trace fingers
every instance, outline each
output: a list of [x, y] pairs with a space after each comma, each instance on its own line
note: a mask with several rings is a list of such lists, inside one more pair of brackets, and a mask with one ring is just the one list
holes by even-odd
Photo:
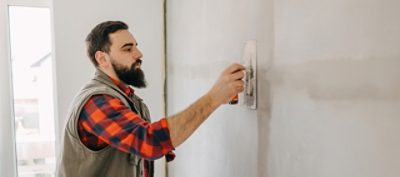
[[245, 67], [239, 64], [235, 63], [236, 64], [233, 64], [224, 71], [223, 74], [224, 75], [230, 80], [232, 81], [236, 80], [240, 80], [244, 78], [245, 74]]
[[244, 85], [245, 85], [243, 80], [238, 80], [236, 81], [235, 82], [235, 87], [238, 92], [242, 92], [244, 89]]
[[232, 74], [231, 75], [231, 79], [234, 80], [242, 80], [243, 79], [245, 75], [245, 71], [243, 70], [241, 70], [236, 72]]
[[236, 93], [242, 92], [244, 89], [244, 85], [245, 85], [243, 80], [242, 79], [244, 78], [245, 74], [244, 66], [243, 66], [239, 64], [234, 64], [229, 67], [228, 67], [226, 71], [229, 79], [228, 80], [232, 83], [233, 89], [234, 89]]
[[226, 74], [231, 74], [241, 70], [245, 70], [245, 67], [244, 66], [237, 63], [235, 63], [233, 64], [227, 68], [224, 72]]
[[230, 66], [223, 71], [219, 78], [210, 92], [210, 93], [214, 95], [214, 97], [217, 97], [219, 101], [224, 102], [228, 102], [226, 101], [232, 98], [232, 96], [233, 96], [243, 91], [245, 83], [242, 79], [245, 77], [245, 67], [239, 64], [235, 63]]

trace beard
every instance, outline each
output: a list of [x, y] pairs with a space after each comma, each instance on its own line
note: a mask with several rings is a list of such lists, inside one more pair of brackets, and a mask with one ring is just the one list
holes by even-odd
[[145, 88], [147, 85], [147, 81], [146, 83], [144, 72], [138, 67], [141, 65], [142, 61], [143, 60], [137, 59], [135, 63], [133, 63], [130, 67], [126, 67], [117, 63], [112, 58], [111, 63], [119, 79], [125, 83], [134, 87], [139, 88]]

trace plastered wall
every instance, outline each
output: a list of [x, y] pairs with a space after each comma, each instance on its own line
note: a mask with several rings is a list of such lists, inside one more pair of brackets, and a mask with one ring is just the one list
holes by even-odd
[[268, 142], [267, 165], [261, 168], [266, 168], [269, 177], [392, 177], [400, 176], [400, 154], [398, 150], [400, 146], [399, 130], [400, 122], [400, 49], [400, 20], [400, 2], [388, 0], [379, 1], [371, 0], [363, 1], [359, 0], [319, 1], [310, 0], [302, 1], [284, 1], [274, 1], [274, 67], [267, 73], [271, 87], [271, 118], [269, 122]]
[[[259, 58], [258, 74], [260, 81], [266, 81], [267, 68], [272, 55], [272, 2], [264, 0], [249, 0], [245, 1], [231, 0], [212, 1], [176, 0], [167, 2], [167, 70], [168, 95], [167, 103], [169, 115], [182, 110], [208, 91], [214, 83], [224, 68], [235, 62], [242, 63], [242, 54], [245, 41], [252, 39], [257, 40], [259, 52], [257, 54]], [[176, 149], [177, 158], [169, 164], [169, 176], [174, 177], [219, 177], [223, 176], [230, 177], [258, 176], [259, 139], [258, 126], [260, 120], [267, 119], [266, 102], [268, 94], [262, 90], [267, 88], [266, 82], [259, 82], [259, 110], [251, 110], [241, 106], [224, 105], [211, 115], [209, 119], [184, 143]], [[266, 164], [265, 158], [261, 163]]]
[[209, 89], [223, 67], [240, 59], [243, 42], [249, 38], [258, 40], [258, 95], [258, 111], [252, 111], [236, 106], [223, 106], [211, 116], [189, 140], [176, 150], [177, 159], [169, 165], [169, 176], [252, 176], [275, 177], [399, 177], [400, 155], [399, 120], [400, 110], [400, 37], [399, 33], [400, 29], [400, 3], [392, 0], [377, 1], [373, 0], [362, 1], [358, 0], [322, 1], [311, 0], [301, 1], [192, 1], [167, 1], [168, 39], [167, 57], [168, 61], [168, 112], [172, 113], [184, 108]]

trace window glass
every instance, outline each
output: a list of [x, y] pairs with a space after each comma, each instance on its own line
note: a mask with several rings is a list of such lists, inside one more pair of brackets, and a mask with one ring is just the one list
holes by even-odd
[[17, 6], [9, 6], [10, 37], [11, 47], [12, 78], [14, 98], [14, 109], [17, 161], [18, 177], [47, 177], [54, 176], [55, 170], [55, 143], [53, 91], [52, 65], [51, 52], [51, 39], [50, 12], [49, 8], [41, 8]]

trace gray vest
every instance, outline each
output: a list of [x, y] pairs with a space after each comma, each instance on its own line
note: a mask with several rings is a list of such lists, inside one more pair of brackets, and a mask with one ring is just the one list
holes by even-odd
[[[110, 79], [106, 74], [99, 70], [97, 70], [95, 76], [77, 95], [71, 105], [71, 107], [68, 113], [68, 118], [64, 134], [60, 160], [58, 165], [57, 176], [60, 177], [142, 177], [143, 175], [144, 166], [143, 159], [135, 155], [120, 151], [115, 148], [108, 146], [98, 151], [94, 151], [87, 148], [80, 140], [78, 130], [78, 119], [84, 105], [91, 96], [98, 94], [106, 94], [120, 99], [125, 105], [129, 107], [141, 117], [150, 122], [150, 115], [147, 107], [140, 98], [135, 95], [131, 97], [126, 96], [123, 91], [118, 88]], [[150, 176], [152, 176], [153, 169], [150, 169]]]

